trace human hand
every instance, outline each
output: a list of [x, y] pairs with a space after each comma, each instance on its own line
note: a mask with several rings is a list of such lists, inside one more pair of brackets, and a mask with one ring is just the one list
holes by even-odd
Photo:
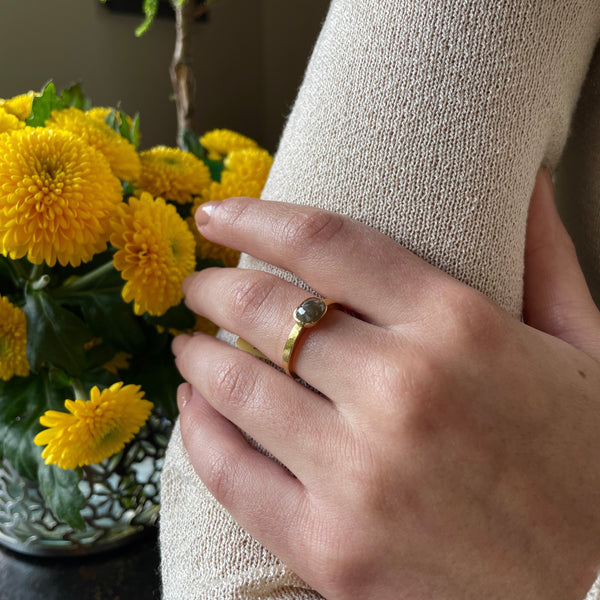
[[[581, 600], [595, 578], [600, 560], [600, 317], [586, 287], [571, 244], [553, 205], [551, 179], [541, 170], [533, 193], [527, 239], [524, 325], [482, 295], [432, 267], [385, 236], [349, 219], [314, 209], [248, 199], [232, 199], [213, 206], [210, 219], [199, 227], [203, 235], [293, 272], [324, 297], [334, 298], [353, 314], [331, 309], [317, 326], [304, 333], [294, 351], [294, 371], [322, 396], [253, 356], [204, 335], [177, 337], [173, 346], [178, 367], [187, 381], [179, 390], [181, 434], [193, 465], [211, 492], [247, 530], [329, 600], [357, 598], [428, 600], [510, 599]], [[211, 269], [190, 276], [184, 286], [187, 304], [194, 310], [248, 341], [281, 366], [282, 351], [293, 324], [292, 311], [310, 294], [267, 273], [236, 269]], [[252, 448], [237, 427], [255, 439], [287, 468]]]

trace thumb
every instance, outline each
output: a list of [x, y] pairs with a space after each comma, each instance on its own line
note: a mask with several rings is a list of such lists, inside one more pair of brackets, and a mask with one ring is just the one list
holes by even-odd
[[525, 254], [524, 300], [524, 321], [532, 327], [564, 340], [594, 357], [600, 357], [600, 314], [594, 303], [581, 270], [573, 243], [560, 219], [554, 200], [554, 190], [550, 172], [544, 167], [538, 171], [529, 209]]

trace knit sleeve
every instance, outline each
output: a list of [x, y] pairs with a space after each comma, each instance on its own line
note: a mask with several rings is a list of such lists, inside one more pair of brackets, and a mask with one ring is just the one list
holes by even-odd
[[[475, 0], [332, 0], [327, 18], [308, 67], [302, 87], [283, 134], [263, 198], [317, 206], [343, 213], [377, 228], [429, 262], [489, 296], [516, 318], [521, 315], [525, 235], [528, 205], [538, 168], [544, 163], [555, 169], [569, 133], [571, 121], [600, 32], [600, 3], [596, 0], [530, 0], [526, 2]], [[193, 472], [176, 428], [170, 444], [163, 473], [161, 523], [162, 572], [165, 600], [231, 600], [235, 599], [292, 600], [320, 598], [277, 559], [241, 529], [209, 493]], [[574, 222], [586, 221], [579, 236], [590, 249], [589, 256], [598, 256], [598, 169], [595, 178], [581, 184], [593, 191], [582, 212], [575, 209]], [[244, 255], [239, 266], [268, 270], [299, 284], [293, 276]], [[598, 148], [600, 121], [596, 120], [596, 134], [588, 131], [587, 149]]]

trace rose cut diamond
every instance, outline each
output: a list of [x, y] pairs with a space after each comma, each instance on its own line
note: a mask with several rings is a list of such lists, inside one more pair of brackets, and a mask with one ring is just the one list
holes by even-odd
[[306, 300], [299, 306], [295, 309], [294, 318], [298, 323], [305, 326], [309, 325], [313, 325], [320, 320], [321, 317], [325, 314], [327, 307], [324, 301], [315, 297], [313, 297]]

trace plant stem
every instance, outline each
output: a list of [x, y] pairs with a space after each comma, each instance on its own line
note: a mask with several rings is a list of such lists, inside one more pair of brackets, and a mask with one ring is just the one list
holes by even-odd
[[71, 385], [75, 395], [75, 399], [88, 400], [90, 399], [84, 388], [82, 383], [79, 379], [73, 378]]
[[183, 134], [186, 129], [194, 131], [194, 111], [193, 100], [195, 84], [192, 66], [190, 43], [190, 29], [193, 22], [196, 10], [195, 3], [189, 0], [182, 3], [172, 1], [176, 20], [176, 38], [174, 51], [170, 69], [170, 73], [176, 106], [177, 124], [177, 145], [183, 149]]
[[112, 260], [104, 264], [74, 280], [63, 284], [63, 287], [68, 288], [69, 291], [74, 291], [79, 290], [88, 286], [92, 283], [106, 274], [113, 269], [113, 264]]
[[42, 276], [44, 267], [43, 264], [34, 264], [29, 275], [29, 277], [30, 281], [35, 282]]

